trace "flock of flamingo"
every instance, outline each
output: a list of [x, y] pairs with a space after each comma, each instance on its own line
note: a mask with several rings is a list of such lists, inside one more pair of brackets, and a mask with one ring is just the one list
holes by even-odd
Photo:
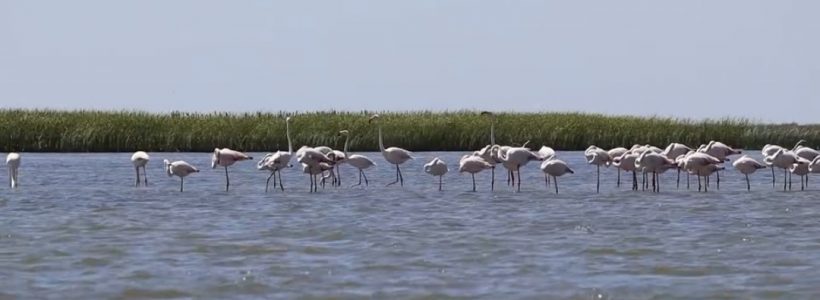
[[[715, 175], [717, 189], [720, 185], [720, 173], [732, 155], [740, 155], [741, 151], [714, 140], [695, 149], [679, 143], [672, 143], [664, 149], [649, 145], [634, 145], [629, 149], [621, 147], [608, 150], [592, 145], [584, 153], [587, 163], [597, 167], [596, 192], [600, 192], [600, 168], [612, 166], [618, 170], [617, 186], [621, 184], [621, 171], [632, 173], [632, 190], [648, 189], [651, 183], [652, 192], [660, 192], [659, 175], [671, 169], [677, 169], [677, 187], [680, 188], [681, 172], [685, 173], [689, 189], [689, 175], [697, 175], [699, 191], [708, 192], [711, 176]], [[310, 192], [317, 192], [320, 181], [323, 186], [329, 178], [332, 185], [340, 186], [339, 165], [345, 163], [357, 169], [359, 178], [357, 185], [370, 184], [364, 171], [376, 165], [372, 160], [363, 155], [348, 153], [350, 131], [340, 130], [339, 135], [345, 137], [344, 149], [340, 151], [324, 146], [313, 147], [303, 146], [294, 153], [290, 133], [290, 117], [286, 117], [286, 134], [289, 150], [266, 154], [257, 164], [257, 169], [271, 172], [266, 181], [266, 193], [271, 180], [284, 192], [281, 170], [292, 167], [293, 156], [302, 167], [302, 171], [310, 177]], [[477, 151], [462, 156], [459, 161], [458, 173], [469, 173], [472, 177], [472, 191], [476, 191], [475, 174], [489, 169], [491, 173], [491, 190], [495, 189], [495, 166], [501, 164], [507, 171], [507, 183], [520, 192], [521, 178], [520, 169], [531, 161], [539, 161], [548, 190], [552, 180], [556, 195], [558, 191], [557, 177], [574, 173], [567, 163], [557, 158], [556, 153], [552, 148], [543, 145], [537, 152], [526, 147], [527, 141], [521, 146], [503, 146], [495, 143], [494, 119], [490, 129], [490, 144]], [[751, 190], [749, 175], [768, 166], [772, 171], [772, 184], [775, 188], [775, 168], [784, 169], [783, 190], [791, 189], [791, 174], [800, 176], [802, 190], [808, 185], [808, 173], [820, 173], [820, 152], [804, 145], [802, 139], [791, 149], [776, 145], [767, 145], [762, 148], [763, 164], [746, 155], [733, 161], [732, 166], [746, 177], [747, 189]], [[377, 124], [379, 148], [385, 160], [396, 168], [396, 179], [388, 185], [404, 183], [400, 165], [414, 158], [411, 152], [397, 147], [385, 148], [378, 114], [370, 117], [369, 122]], [[211, 168], [224, 167], [227, 192], [230, 187], [228, 167], [240, 161], [254, 159], [244, 153], [226, 148], [217, 148], [213, 151]], [[180, 193], [184, 188], [184, 178], [201, 170], [182, 160], [171, 162], [167, 158], [164, 162], [165, 171], [169, 177], [176, 176], [180, 178]], [[145, 168], [151, 158], [145, 151], [137, 151], [130, 157], [136, 172], [136, 186], [140, 185], [140, 169], [142, 169], [142, 184], [148, 184]], [[424, 172], [439, 177], [438, 190], [442, 189], [443, 177], [449, 170], [447, 164], [437, 156], [424, 165]], [[9, 176], [9, 186], [15, 189], [18, 185], [18, 171], [21, 160], [20, 153], [9, 153], [6, 160]], [[642, 182], [638, 183], [637, 172], [641, 172]], [[489, 111], [481, 115], [494, 116]]]

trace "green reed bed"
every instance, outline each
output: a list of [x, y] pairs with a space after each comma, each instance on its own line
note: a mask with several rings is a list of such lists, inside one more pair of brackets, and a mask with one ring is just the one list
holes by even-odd
[[[269, 151], [288, 148], [285, 133], [285, 116], [292, 116], [291, 131], [295, 149], [303, 145], [325, 145], [340, 149], [345, 141], [336, 134], [341, 129], [351, 130], [351, 151], [369, 151], [378, 150], [376, 125], [368, 123], [369, 112], [251, 113], [177, 113], [159, 114], [140, 112], [25, 110], [0, 110], [0, 150], [36, 152], [112, 152], [142, 150], [151, 151], [212, 151], [214, 147], [227, 147], [244, 151]], [[713, 140], [719, 140], [738, 148], [757, 149], [768, 143], [790, 145], [801, 139], [807, 140], [809, 145], [820, 145], [820, 125], [758, 124], [739, 119], [705, 120], [701, 121], [575, 113], [497, 113], [493, 116], [480, 115], [475, 111], [452, 112], [380, 112], [386, 146], [396, 146], [415, 151], [461, 151], [478, 149], [489, 143], [490, 122], [496, 121], [496, 142], [502, 144], [519, 145], [528, 140], [533, 148], [548, 145], [560, 150], [581, 150], [592, 144], [605, 148], [620, 146], [628, 147], [635, 143], [663, 146], [671, 142], [679, 142], [694, 146]]]

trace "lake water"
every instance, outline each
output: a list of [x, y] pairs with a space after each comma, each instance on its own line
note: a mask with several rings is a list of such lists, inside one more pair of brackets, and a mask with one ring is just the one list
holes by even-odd
[[[771, 172], [765, 169], [752, 176], [752, 192], [747, 192], [744, 178], [727, 165], [719, 191], [713, 188], [707, 193], [675, 188], [675, 172], [663, 174], [661, 193], [633, 192], [629, 183], [615, 187], [615, 169], [602, 169], [602, 193], [595, 194], [595, 168], [584, 163], [582, 152], [560, 152], [558, 156], [569, 163], [576, 173], [559, 178], [560, 195], [544, 186], [543, 175], [534, 162], [524, 168], [522, 190], [518, 194], [505, 184], [503, 168], [498, 170], [495, 193], [489, 191], [489, 172], [478, 174], [479, 192], [471, 192], [470, 176], [456, 174], [459, 153], [416, 153], [417, 159], [404, 165], [405, 186], [383, 186], [394, 179], [395, 169], [386, 164], [379, 153], [365, 153], [379, 164], [367, 172], [372, 184], [363, 188], [349, 188], [357, 173], [347, 165], [342, 168], [343, 186], [308, 194], [308, 178], [295, 168], [283, 172], [286, 191], [263, 192], [267, 173], [255, 170], [255, 162], [239, 162], [230, 168], [232, 189], [224, 192], [224, 169], [210, 169], [210, 153], [152, 153], [148, 171], [149, 187], [134, 188], [130, 153], [96, 154], [23, 154], [19, 189], [0, 188], [0, 298], [346, 298], [429, 299], [452, 298], [566, 298], [589, 299], [701, 298], [811, 298], [820, 295], [820, 181], [811, 183], [808, 191], [788, 191], [771, 187]], [[165, 176], [161, 160], [187, 160], [203, 169], [185, 180], [185, 193], [178, 193], [179, 178]], [[421, 165], [438, 155], [451, 165], [442, 193], [437, 190], [438, 179], [423, 173]], [[5, 167], [0, 178], [7, 183]]]

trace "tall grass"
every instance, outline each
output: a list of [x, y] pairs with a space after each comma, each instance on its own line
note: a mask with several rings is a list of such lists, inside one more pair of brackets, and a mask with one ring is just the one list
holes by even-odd
[[[285, 127], [285, 113], [191, 113], [177, 112], [166, 114], [133, 112], [26, 110], [0, 110], [0, 148], [4, 151], [53, 152], [112, 152], [142, 150], [153, 151], [212, 151], [214, 147], [228, 147], [245, 151], [268, 151], [286, 148]], [[652, 117], [648, 118], [575, 113], [497, 113], [495, 117], [497, 142], [501, 144], [520, 144], [528, 140], [533, 147], [547, 145], [564, 150], [581, 150], [592, 144], [605, 148], [643, 144], [663, 146], [671, 142], [679, 142], [696, 146], [714, 139], [736, 147], [759, 148], [768, 143], [790, 145], [803, 138], [811, 145], [820, 144], [820, 125], [757, 124], [741, 119], [730, 119], [697, 121]], [[489, 143], [489, 130], [492, 118], [473, 111], [453, 112], [420, 112], [380, 113], [386, 146], [396, 146], [416, 151], [460, 151], [477, 149]], [[336, 134], [341, 129], [351, 130], [351, 151], [378, 150], [376, 126], [368, 123], [369, 112], [330, 112], [292, 113], [291, 129], [295, 148], [301, 145], [325, 145], [340, 149], [345, 141]]]

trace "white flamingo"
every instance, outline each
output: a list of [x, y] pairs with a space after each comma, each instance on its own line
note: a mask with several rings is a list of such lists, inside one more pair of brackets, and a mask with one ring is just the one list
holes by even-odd
[[[795, 147], [795, 150], [793, 150], [797, 156], [804, 159], [809, 161], [810, 162], [814, 160], [815, 158], [820, 157], [820, 151], [814, 149], [809, 147], [801, 146], [800, 143]], [[805, 186], [809, 185], [808, 184], [808, 176], [805, 176]], [[801, 140], [802, 143], [805, 140]]]
[[[699, 191], [703, 190], [708, 193], [708, 178], [715, 172], [722, 168], [717, 166], [724, 161], [703, 152], [691, 152], [680, 159], [678, 166], [683, 168], [690, 173], [698, 176]], [[701, 176], [706, 176], [706, 186], [704, 190], [701, 184]]]
[[372, 160], [365, 156], [356, 154], [348, 154], [349, 138], [349, 130], [343, 130], [338, 133], [345, 136], [344, 155], [346, 157], [345, 162], [359, 170], [359, 183], [353, 186], [361, 185], [362, 181], [362, 177], [364, 177], [365, 185], [368, 185], [368, 181], [364, 171], [369, 168], [375, 166], [375, 164]]
[[[741, 154], [743, 152], [738, 149], [734, 149], [725, 144], [721, 142], [715, 141], [710, 141], [700, 152], [706, 153], [723, 161], [729, 161], [728, 156]], [[716, 186], [719, 191], [720, 184], [720, 175], [719, 170], [715, 172], [716, 176]]]
[[[608, 156], [609, 154], [610, 159], [609, 164], [612, 165], [615, 158], [623, 156], [623, 155], [629, 151], [629, 150], [623, 147], [617, 147], [607, 151]], [[617, 170], [617, 179], [616, 186], [620, 188], [621, 180], [621, 168], [616, 168]]]
[[271, 173], [266, 182], [266, 193], [271, 177], [273, 177], [274, 183], [274, 189], [277, 185], [276, 178], [278, 174], [280, 190], [284, 191], [284, 187], [282, 181], [281, 170], [285, 168], [291, 167], [291, 159], [293, 155], [293, 148], [289, 128], [291, 117], [286, 117], [286, 136], [288, 144], [288, 151], [286, 152], [281, 150], [274, 153], [270, 153], [261, 159], [257, 165], [258, 170], [269, 170]]
[[239, 161], [252, 160], [253, 158], [241, 152], [226, 148], [218, 149], [220, 148], [215, 148], [212, 157], [212, 168], [216, 168], [217, 166], [221, 166], [225, 168], [226, 184], [226, 191], [229, 191], [230, 182], [228, 174], [228, 167]]
[[[320, 171], [322, 172], [332, 170], [332, 168], [329, 169], [325, 166], [328, 165], [332, 167], [335, 161], [316, 149], [304, 146], [297, 151], [296, 157], [297, 161], [303, 165], [303, 171], [310, 176], [310, 192], [314, 192], [318, 191], [318, 183], [315, 176], [315, 172]], [[322, 176], [323, 180], [329, 176]]]
[[[396, 147], [384, 148], [381, 124], [377, 122], [378, 130], [379, 147], [382, 154], [387, 162], [396, 166], [396, 181], [395, 181], [386, 185], [388, 186], [399, 182], [402, 187], [403, 185], [403, 177], [400, 170], [400, 165], [404, 163], [413, 158], [410, 152], [404, 149]], [[378, 114], [374, 114], [374, 115], [370, 117], [369, 122], [373, 122], [378, 120], [380, 118]]]
[[318, 180], [316, 176], [321, 174], [323, 182], [325, 178], [333, 176], [332, 172], [328, 175], [323, 175], [327, 171], [333, 171], [333, 165], [329, 163], [323, 162], [313, 164], [301, 163], [302, 167], [304, 173], [310, 175], [311, 185], [311, 192], [318, 192]]
[[[561, 160], [557, 159], [550, 159], [542, 162], [540, 168], [545, 175], [545, 177], [552, 176], [556, 194], [558, 194], [558, 186], [557, 177], [562, 176], [567, 173], [574, 174], [574, 171], [568, 167], [567, 163]], [[549, 188], [549, 184], [547, 182], [547, 188]], [[545, 183], [547, 180], [545, 178]]]
[[764, 162], [768, 165], [779, 168], [784, 169], [784, 181], [783, 190], [785, 191], [790, 182], [787, 178], [789, 171], [793, 165], [798, 163], [799, 158], [793, 151], [781, 148], [776, 152], [772, 155], [764, 158]]
[[669, 169], [678, 166], [675, 162], [664, 155], [651, 151], [645, 151], [635, 160], [635, 167], [643, 170], [648, 173], [652, 173], [652, 180], [653, 192], [660, 192], [660, 186], [659, 173], [662, 173]]
[[537, 154], [532, 152], [529, 148], [523, 147], [512, 147], [503, 154], [499, 151], [498, 157], [501, 161], [502, 165], [509, 170], [516, 173], [515, 174], [518, 178], [516, 182], [513, 176], [513, 181], [517, 183], [516, 190], [520, 192], [521, 179], [520, 168], [524, 166], [531, 161], [542, 161], [543, 159]]
[[21, 157], [19, 153], [12, 152], [7, 155], [6, 164], [8, 168], [9, 180], [10, 180], [9, 184], [11, 188], [16, 188], [18, 185], [18, 173], [19, 167], [21, 163]]
[[734, 161], [732, 165], [737, 170], [744, 175], [747, 182], [747, 190], [750, 191], [750, 184], [749, 175], [755, 173], [758, 169], [762, 169], [766, 168], [766, 166], [755, 160], [747, 155], [743, 155], [742, 157]]
[[459, 162], [459, 173], [463, 173], [466, 172], [471, 174], [473, 186], [473, 191], [476, 192], [475, 174], [483, 170], [488, 169], [494, 169], [494, 165], [490, 163], [478, 156], [464, 155]]
[[184, 178], [189, 175], [193, 173], [198, 173], [199, 171], [196, 167], [184, 161], [178, 161], [170, 162], [165, 158], [164, 163], [167, 174], [169, 177], [176, 176], [180, 177], [180, 192], [183, 192]]
[[143, 151], [136, 151], [131, 157], [131, 162], [134, 166], [136, 171], [136, 179], [135, 186], [140, 186], [140, 168], [144, 169], [143, 170], [144, 184], [146, 186], [148, 185], [147, 178], [147, 173], [145, 170], [146, 166], [150, 159], [149, 155]]
[[630, 150], [625, 153], [619, 157], [613, 158], [612, 164], [617, 168], [626, 172], [631, 172], [633, 181], [632, 190], [638, 191], [638, 186], [637, 179], [635, 162], [639, 156], [638, 154]]
[[440, 158], [436, 157], [424, 165], [424, 171], [428, 174], [439, 177], [439, 191], [443, 190], [442, 189], [442, 176], [448, 172], [448, 168], [445, 162], [440, 159]]
[[596, 165], [597, 169], [597, 176], [596, 193], [600, 191], [600, 169], [601, 165], [608, 165], [611, 159], [607, 151], [596, 146], [592, 145], [586, 149], [584, 154], [588, 164]]
[[795, 175], [800, 176], [801, 184], [801, 191], [806, 189], [805, 182], [804, 180], [809, 173], [810, 172], [809, 167], [811, 161], [807, 160], [804, 158], [800, 157], [797, 162], [790, 167], [790, 172]]
[[[675, 160], [683, 155], [685, 155], [694, 149], [680, 143], [671, 143], [663, 150], [662, 154], [666, 156], [666, 157], [670, 159]], [[680, 178], [681, 170], [682, 169], [678, 168], [677, 173], [677, 188], [680, 188]]]

